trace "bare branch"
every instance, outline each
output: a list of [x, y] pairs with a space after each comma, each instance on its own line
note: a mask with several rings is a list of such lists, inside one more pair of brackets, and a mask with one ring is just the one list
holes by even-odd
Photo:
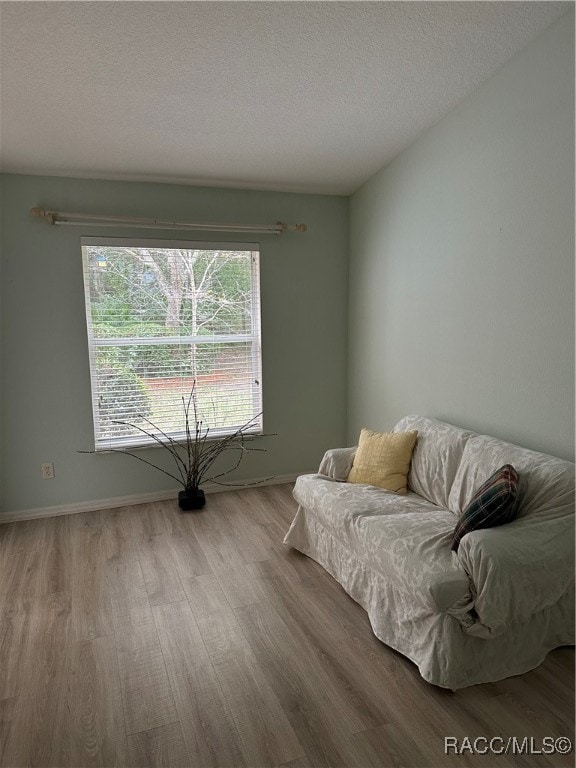
[[225, 487], [232, 487], [230, 488], [239, 487], [245, 487], [258, 485], [262, 483], [275, 478], [277, 476], [270, 476], [256, 481], [239, 483], [227, 483], [219, 482], [211, 478], [207, 478], [205, 482], [213, 482], [218, 485]]
[[[166, 444], [163, 440], [152, 433], [133, 423], [124, 421], [113, 421], [111, 423], [125, 426], [129, 426], [137, 430], [150, 437], [162, 447], [166, 449], [172, 455], [176, 457], [177, 461], [181, 460], [179, 455], [176, 453], [174, 451], [169, 444]], [[144, 419], [154, 426], [157, 429], [156, 425], [155, 425], [147, 419]], [[180, 469], [177, 462], [177, 466], [180, 472]]]
[[[122, 449], [117, 449], [111, 448], [106, 452], [110, 452], [121, 453], [130, 456], [158, 470], [173, 479], [185, 488], [187, 487], [181, 480], [162, 468], [147, 460], [129, 451]], [[90, 454], [96, 454], [96, 451], [78, 451], [79, 453]]]

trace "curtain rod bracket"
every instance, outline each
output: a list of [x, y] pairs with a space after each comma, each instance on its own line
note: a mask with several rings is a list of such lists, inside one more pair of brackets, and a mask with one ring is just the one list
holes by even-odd
[[42, 218], [49, 221], [50, 224], [53, 225], [55, 224], [56, 213], [52, 211], [48, 211], [39, 207], [33, 207], [31, 211], [32, 216]]

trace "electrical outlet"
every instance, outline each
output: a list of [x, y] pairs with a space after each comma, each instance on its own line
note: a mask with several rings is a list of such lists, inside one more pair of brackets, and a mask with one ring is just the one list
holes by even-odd
[[54, 464], [51, 462], [42, 464], [42, 479], [54, 479], [55, 475], [54, 468]]

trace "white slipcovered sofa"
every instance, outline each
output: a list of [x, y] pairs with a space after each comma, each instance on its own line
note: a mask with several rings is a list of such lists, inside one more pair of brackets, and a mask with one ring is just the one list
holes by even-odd
[[[368, 613], [374, 633], [382, 641], [414, 661], [424, 679], [438, 686], [455, 689], [523, 673], [538, 666], [553, 647], [574, 644], [574, 464], [425, 417], [405, 416], [393, 431], [419, 430], [408, 477], [408, 494], [403, 496], [372, 486], [346, 482], [356, 448], [335, 449], [326, 452], [317, 474], [299, 476], [293, 492], [299, 508], [284, 542], [319, 562]], [[462, 539], [457, 553], [451, 552], [451, 538], [459, 514], [482, 483], [503, 464], [513, 464], [519, 475], [518, 518], [508, 525], [471, 532]]]

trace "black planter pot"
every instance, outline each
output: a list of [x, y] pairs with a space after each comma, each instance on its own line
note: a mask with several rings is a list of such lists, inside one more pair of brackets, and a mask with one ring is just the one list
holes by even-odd
[[204, 492], [200, 489], [196, 489], [191, 491], [184, 490], [179, 492], [178, 497], [178, 503], [180, 508], [184, 511], [197, 510], [204, 507], [206, 501]]

